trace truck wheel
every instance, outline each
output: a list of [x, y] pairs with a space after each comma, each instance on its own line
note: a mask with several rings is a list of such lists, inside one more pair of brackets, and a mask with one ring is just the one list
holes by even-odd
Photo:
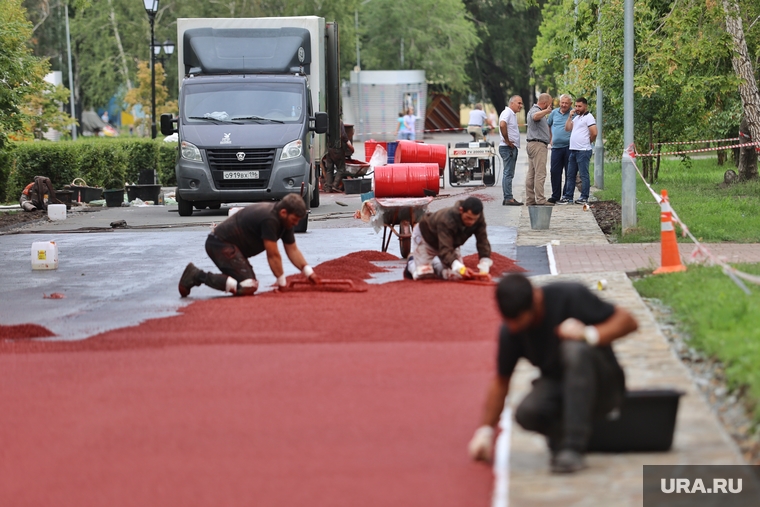
[[221, 207], [221, 203], [211, 203], [213, 204], [209, 204], [208, 207], [211, 210], [219, 210]]
[[294, 228], [294, 232], [299, 233], [303, 233], [307, 232], [308, 226], [308, 221], [309, 213], [307, 212], [306, 216], [300, 220], [296, 226]]
[[191, 216], [193, 212], [193, 206], [191, 202], [186, 200], [182, 199], [181, 195], [178, 190], [176, 193], [176, 198], [178, 206], [178, 211], [180, 216]]

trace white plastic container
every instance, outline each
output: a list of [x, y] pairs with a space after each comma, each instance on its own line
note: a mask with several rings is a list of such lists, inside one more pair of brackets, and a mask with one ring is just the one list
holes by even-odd
[[48, 204], [48, 216], [50, 220], [57, 221], [66, 220], [66, 204]]
[[44, 241], [40, 242], [33, 242], [31, 249], [31, 258], [32, 270], [50, 270], [57, 269], [58, 265], [58, 247], [54, 241]]

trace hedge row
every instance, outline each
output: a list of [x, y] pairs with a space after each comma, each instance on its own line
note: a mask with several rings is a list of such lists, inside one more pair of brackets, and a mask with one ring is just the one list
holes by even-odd
[[176, 186], [175, 169], [177, 144], [154, 140], [131, 138], [96, 138], [73, 141], [49, 142], [43, 141], [16, 143], [8, 154], [0, 152], [0, 197], [9, 202], [16, 202], [23, 188], [37, 175], [48, 176], [58, 190], [80, 177], [90, 186], [110, 188], [119, 188], [128, 183], [137, 183], [140, 171], [155, 168], [160, 185]]

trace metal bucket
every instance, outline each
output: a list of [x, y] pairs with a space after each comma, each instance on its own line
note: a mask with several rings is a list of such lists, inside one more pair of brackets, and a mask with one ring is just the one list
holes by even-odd
[[550, 220], [553, 207], [549, 206], [528, 206], [531, 228], [535, 230], [549, 229]]

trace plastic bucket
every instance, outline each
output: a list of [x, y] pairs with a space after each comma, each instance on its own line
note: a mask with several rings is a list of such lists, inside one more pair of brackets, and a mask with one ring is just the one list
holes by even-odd
[[161, 187], [160, 185], [154, 184], [140, 184], [138, 185], [130, 185], [126, 186], [127, 195], [130, 202], [138, 198], [144, 201], [151, 201], [155, 204], [157, 203]]
[[551, 214], [553, 207], [549, 206], [530, 206], [528, 207], [531, 229], [537, 230], [545, 229], [549, 229]]
[[388, 159], [387, 163], [389, 164], [393, 164], [395, 159], [395, 153], [398, 145], [398, 141], [392, 141], [386, 143], [386, 148]]
[[387, 150], [387, 142], [380, 142], [373, 140], [367, 140], [364, 145], [365, 151], [365, 161], [369, 162], [375, 150], [378, 145], [383, 146]]
[[54, 241], [45, 241], [41, 242], [33, 242], [31, 248], [31, 266], [33, 270], [50, 270], [57, 269], [58, 265], [58, 247]]
[[446, 145], [439, 145], [420, 143], [412, 141], [399, 141], [397, 149], [395, 150], [394, 163], [436, 163], [440, 169], [445, 168], [447, 158]]
[[47, 212], [50, 220], [57, 221], [66, 220], [66, 204], [49, 204]]
[[109, 190], [104, 190], [103, 193], [106, 203], [106, 207], [120, 207], [124, 200], [124, 189], [113, 189]]
[[433, 163], [410, 163], [408, 164], [391, 164], [375, 168], [375, 197], [424, 197], [426, 194], [425, 190], [437, 194], [439, 190], [439, 167]]

